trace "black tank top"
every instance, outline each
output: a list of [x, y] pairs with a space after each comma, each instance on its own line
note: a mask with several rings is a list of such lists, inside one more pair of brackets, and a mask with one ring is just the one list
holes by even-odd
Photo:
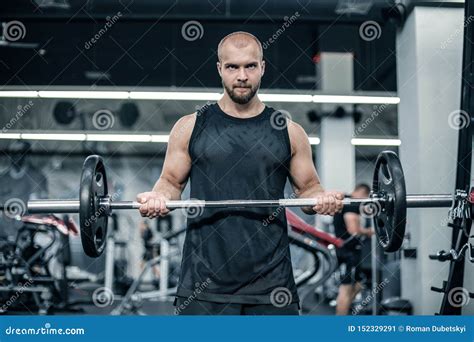
[[[275, 298], [271, 298], [279, 291], [294, 303], [299, 301], [293, 276], [289, 247], [285, 210], [281, 207], [269, 208], [206, 208], [189, 215], [187, 219], [187, 228], [177, 296], [224, 303], [272, 304]], [[189, 151], [192, 161], [190, 176], [190, 198], [206, 200], [259, 199], [279, 199], [284, 197], [284, 188], [289, 172], [291, 149], [287, 128], [272, 124], [274, 109], [267, 107], [257, 116], [245, 119], [233, 117], [223, 112], [217, 104], [213, 104], [198, 112], [195, 125], [189, 144]]]

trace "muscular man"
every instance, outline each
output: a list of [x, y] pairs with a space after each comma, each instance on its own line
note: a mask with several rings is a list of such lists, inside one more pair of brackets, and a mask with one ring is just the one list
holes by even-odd
[[[290, 180], [296, 195], [301, 198], [317, 198], [318, 206], [303, 208], [307, 214], [334, 214], [342, 209], [343, 194], [338, 192], [326, 192], [321, 185], [312, 160], [311, 150], [307, 135], [300, 125], [288, 120], [280, 113], [260, 101], [257, 94], [265, 68], [261, 43], [255, 36], [245, 32], [235, 32], [223, 38], [219, 44], [217, 68], [224, 88], [224, 96], [216, 103], [207, 105], [195, 113], [182, 117], [172, 129], [161, 176], [151, 192], [139, 194], [136, 199], [141, 203], [140, 211], [142, 215], [151, 218], [167, 214], [166, 201], [179, 199], [189, 178], [190, 184], [190, 197], [203, 200], [262, 199], [283, 199], [286, 180]], [[285, 211], [274, 208], [219, 209], [208, 208], [196, 211], [201, 215], [189, 215], [176, 303], [179, 314], [220, 314], [243, 315], [268, 314], [298, 314], [298, 297], [291, 266]]]
[[[334, 216], [334, 224], [336, 236], [348, 242], [342, 248], [337, 249], [337, 255], [340, 267], [342, 268], [342, 279], [337, 299], [336, 310], [336, 315], [347, 315], [354, 299], [358, 292], [362, 289], [361, 278], [361, 265], [362, 261], [361, 254], [361, 247], [359, 237], [364, 236], [370, 237], [374, 234], [373, 230], [364, 228], [361, 222], [359, 209], [353, 209], [345, 206], [342, 211]], [[365, 184], [358, 184], [351, 194], [351, 198], [361, 199], [369, 196], [370, 190], [369, 186]]]

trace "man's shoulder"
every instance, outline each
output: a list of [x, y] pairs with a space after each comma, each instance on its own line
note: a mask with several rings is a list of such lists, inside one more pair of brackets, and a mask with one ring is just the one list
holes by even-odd
[[197, 116], [197, 112], [193, 112], [195, 113], [188, 114], [181, 117], [176, 123], [176, 125], [183, 126], [181, 125], [193, 124], [195, 123]]
[[174, 131], [178, 131], [182, 133], [188, 131], [192, 131], [193, 128], [195, 124], [197, 116], [197, 112], [193, 112], [195, 113], [188, 114], [181, 117], [175, 124], [173, 129]]
[[289, 134], [296, 136], [306, 135], [306, 133], [303, 127], [299, 124], [289, 119], [288, 122], [288, 130]]
[[291, 120], [288, 120], [287, 128], [291, 146], [292, 151], [292, 155], [303, 146], [309, 144], [307, 135], [305, 131], [301, 125]]
[[170, 141], [177, 144], [185, 146], [189, 141], [196, 122], [196, 112], [194, 113], [185, 115], [180, 118], [175, 124], [170, 134]]

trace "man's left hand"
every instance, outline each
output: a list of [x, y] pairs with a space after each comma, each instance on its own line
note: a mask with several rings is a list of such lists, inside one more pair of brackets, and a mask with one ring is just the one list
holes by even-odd
[[337, 191], [326, 191], [315, 197], [318, 204], [312, 208], [317, 214], [324, 215], [329, 215], [333, 216], [337, 213], [341, 212], [343, 205], [344, 193]]

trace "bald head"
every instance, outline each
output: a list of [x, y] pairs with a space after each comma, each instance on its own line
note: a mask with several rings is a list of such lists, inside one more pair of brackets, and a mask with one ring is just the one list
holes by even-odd
[[222, 61], [223, 51], [226, 46], [230, 44], [234, 47], [239, 49], [244, 48], [252, 44], [255, 44], [258, 50], [259, 60], [263, 60], [263, 49], [260, 41], [253, 35], [247, 32], [242, 31], [238, 31], [230, 34], [224, 37], [220, 42], [218, 46], [218, 57], [219, 61]]
[[230, 34], [224, 37], [220, 42], [218, 46], [218, 61], [216, 64], [225, 92], [225, 96], [227, 96], [235, 103], [243, 105], [248, 103], [253, 100], [260, 86], [261, 80], [265, 70], [265, 62], [263, 59], [263, 50], [260, 41], [250, 33], [239, 31]]

